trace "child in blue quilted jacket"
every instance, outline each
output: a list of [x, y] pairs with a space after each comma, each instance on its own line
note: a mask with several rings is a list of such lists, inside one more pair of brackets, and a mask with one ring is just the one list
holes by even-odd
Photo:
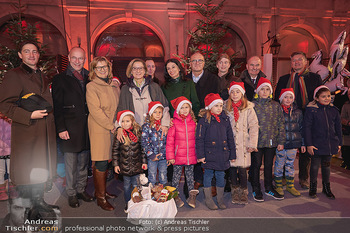
[[158, 176], [160, 183], [164, 185], [167, 183], [167, 171], [166, 148], [166, 135], [162, 136], [161, 122], [163, 115], [164, 106], [158, 101], [153, 101], [148, 104], [148, 114], [146, 117], [145, 122], [142, 126], [142, 130], [141, 145], [147, 158], [148, 162], [148, 177], [153, 186], [157, 182], [156, 178], [157, 174], [157, 171], [159, 171]]

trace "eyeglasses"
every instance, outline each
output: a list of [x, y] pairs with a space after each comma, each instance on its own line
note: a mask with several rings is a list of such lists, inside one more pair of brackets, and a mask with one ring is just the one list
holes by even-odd
[[96, 67], [94, 68], [98, 71], [100, 71], [108, 69], [108, 66], [107, 65], [105, 66]]
[[144, 70], [144, 67], [134, 67], [133, 66], [132, 71], [140, 71]]
[[201, 64], [205, 61], [202, 59], [198, 59], [196, 60], [192, 60], [191, 63], [196, 63]]

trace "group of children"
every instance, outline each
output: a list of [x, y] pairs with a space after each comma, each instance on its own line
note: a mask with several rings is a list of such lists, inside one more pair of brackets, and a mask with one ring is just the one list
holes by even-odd
[[[233, 81], [230, 85], [229, 92], [230, 98], [224, 102], [218, 94], [208, 94], [205, 98], [205, 109], [200, 111], [198, 123], [192, 109], [192, 105], [189, 100], [182, 96], [170, 101], [175, 110], [171, 128], [166, 135], [162, 132], [161, 123], [164, 107], [160, 102], [150, 102], [145, 122], [141, 127], [135, 122], [134, 113], [128, 110], [119, 112], [117, 118], [119, 125], [123, 128], [124, 142], [122, 143], [115, 138], [112, 153], [115, 172], [124, 175], [124, 192], [126, 204], [130, 199], [131, 185], [136, 188], [138, 175], [148, 168], [148, 177], [152, 185], [156, 183], [157, 172], [161, 184], [167, 184], [167, 166], [173, 165], [172, 186], [179, 190], [179, 183], [183, 168], [186, 176], [189, 196], [186, 202], [195, 209], [198, 191], [194, 187], [194, 165], [199, 162], [204, 170], [204, 187], [205, 203], [209, 209], [226, 209], [223, 198], [225, 182], [225, 170], [229, 169], [229, 173], [232, 186], [232, 203], [243, 204], [248, 204], [247, 171], [249, 167], [254, 201], [264, 201], [260, 185], [260, 168], [264, 158], [264, 178], [265, 194], [279, 200], [284, 198], [282, 179], [284, 172], [287, 183], [286, 190], [295, 196], [301, 196], [294, 186], [294, 161], [299, 147], [302, 153], [307, 150], [312, 157], [310, 176], [310, 197], [316, 197], [318, 168], [321, 164], [322, 172], [323, 192], [330, 198], [334, 199], [329, 182], [331, 156], [339, 151], [342, 141], [340, 117], [337, 109], [331, 105], [330, 92], [326, 86], [321, 86], [315, 90], [315, 100], [309, 104], [306, 110], [304, 119], [301, 111], [293, 104], [295, 96], [292, 89], [283, 89], [279, 98], [280, 104], [271, 99], [273, 91], [270, 81], [264, 78], [260, 78], [256, 91], [256, 96], [253, 102], [247, 100], [243, 83]], [[212, 180], [215, 175], [217, 190], [217, 204], [213, 201], [211, 192]], [[184, 203], [179, 196], [175, 200], [177, 207], [182, 207]], [[273, 160], [277, 152], [274, 170], [275, 187], [273, 185]]]

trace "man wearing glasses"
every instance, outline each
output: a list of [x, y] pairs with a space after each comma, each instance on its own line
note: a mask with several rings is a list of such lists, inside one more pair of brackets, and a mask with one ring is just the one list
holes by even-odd
[[190, 57], [190, 63], [191, 71], [187, 76], [188, 79], [192, 79], [195, 84], [196, 89], [198, 98], [200, 102], [200, 108], [204, 108], [205, 107], [204, 100], [205, 96], [210, 93], [218, 93], [219, 91], [219, 78], [214, 74], [213, 74], [206, 70], [204, 70], [205, 61], [204, 57], [201, 53], [197, 52]]
[[[275, 92], [275, 100], [278, 101], [280, 94], [281, 90], [285, 88], [293, 88], [295, 95], [295, 102], [300, 110], [301, 109], [304, 114], [307, 104], [313, 100], [313, 95], [314, 91], [318, 86], [322, 85], [322, 81], [321, 77], [317, 74], [310, 72], [307, 68], [308, 60], [307, 62], [306, 54], [302, 52], [294, 52], [291, 56], [291, 69], [290, 73], [283, 76], [279, 78]], [[308, 180], [311, 159], [309, 154], [302, 151], [299, 157], [299, 182], [300, 186], [304, 189], [308, 189], [309, 187], [307, 180]]]
[[89, 72], [83, 68], [85, 61], [85, 51], [79, 47], [73, 47], [68, 56], [69, 60], [69, 64], [66, 70], [60, 74], [54, 77], [52, 85], [52, 93], [54, 105], [54, 112], [56, 128], [59, 138], [59, 142], [64, 155], [66, 179], [66, 190], [68, 197], [68, 203], [70, 207], [75, 208], [80, 206], [78, 199], [81, 199], [86, 202], [90, 202], [94, 200], [85, 190], [87, 182], [87, 177], [89, 158], [89, 142], [87, 122], [88, 112], [85, 96]]

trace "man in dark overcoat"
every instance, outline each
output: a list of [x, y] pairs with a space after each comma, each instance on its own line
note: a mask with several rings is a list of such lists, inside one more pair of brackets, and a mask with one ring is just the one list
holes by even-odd
[[48, 103], [52, 105], [52, 99], [50, 91], [50, 80], [45, 74], [41, 72], [37, 65], [40, 57], [38, 44], [32, 42], [25, 42], [20, 47], [18, 55], [22, 60], [22, 64], [18, 67], [7, 72], [0, 87], [0, 111], [12, 119], [11, 157], [10, 172], [12, 181], [17, 187], [20, 197], [26, 198], [30, 197], [35, 206], [52, 211], [52, 207], [43, 201], [45, 183], [56, 175], [56, 159], [57, 155], [55, 126], [53, 112], [40, 109], [32, 111], [28, 111], [18, 105], [18, 101], [24, 96], [31, 93], [38, 95], [45, 99]]
[[[287, 88], [293, 88], [295, 95], [295, 102], [299, 109], [304, 113], [306, 107], [309, 102], [313, 101], [313, 95], [314, 91], [318, 86], [322, 85], [322, 79], [318, 74], [310, 72], [307, 67], [308, 63], [306, 54], [300, 51], [292, 53], [291, 58], [291, 69], [290, 73], [283, 76], [279, 78], [276, 88], [275, 93], [275, 99], [277, 102], [280, 95], [282, 89]], [[308, 181], [311, 159], [310, 155], [305, 151], [301, 151], [299, 158], [299, 182], [300, 186], [304, 189], [309, 189]]]
[[68, 56], [69, 64], [66, 70], [54, 77], [52, 85], [52, 94], [54, 105], [54, 112], [56, 128], [59, 138], [59, 142], [64, 155], [66, 179], [66, 190], [68, 197], [68, 203], [73, 209], [80, 206], [78, 199], [89, 202], [94, 200], [85, 190], [87, 182], [87, 176], [89, 160], [89, 141], [87, 121], [88, 111], [85, 95], [89, 72], [83, 68], [85, 61], [85, 51], [79, 47], [73, 47]]

